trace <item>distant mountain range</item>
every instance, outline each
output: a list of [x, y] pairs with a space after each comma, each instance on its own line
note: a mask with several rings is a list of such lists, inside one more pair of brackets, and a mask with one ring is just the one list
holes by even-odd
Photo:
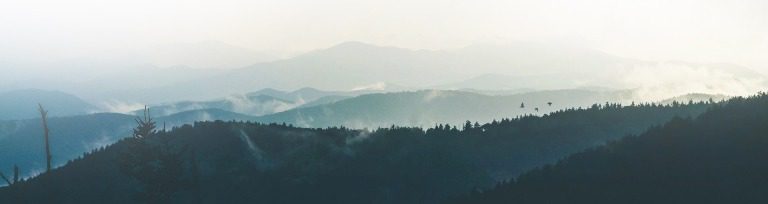
[[[272, 89], [265, 89], [240, 95], [233, 95], [220, 99], [205, 101], [186, 101], [153, 105], [150, 106], [150, 111], [153, 116], [164, 116], [187, 111], [197, 110], [216, 109], [248, 115], [255, 116], [265, 115], [284, 111], [300, 107], [307, 107], [335, 102], [354, 96], [369, 92], [361, 91], [348, 92], [330, 91], [323, 91], [311, 88], [304, 88], [289, 92]], [[138, 110], [133, 113], [141, 114], [142, 110]]]
[[[329, 90], [351, 90], [373, 87], [390, 90], [417, 89], [464, 80], [479, 73], [497, 73], [518, 76], [527, 76], [539, 74], [572, 74], [576, 70], [587, 73], [594, 73], [612, 64], [622, 62], [621, 59], [598, 51], [573, 47], [561, 47], [550, 45], [521, 43], [504, 46], [484, 45], [471, 46], [460, 50], [444, 51], [411, 50], [399, 48], [378, 46], [357, 42], [346, 42], [329, 48], [314, 51], [288, 59], [258, 64], [232, 71], [226, 74], [199, 81], [184, 83], [168, 89], [194, 87], [205, 92], [244, 92], [251, 87], [271, 87], [281, 89], [295, 89], [306, 86]], [[510, 85], [502, 88], [538, 88], [529, 86], [517, 87]], [[567, 88], [560, 80], [551, 80], [559, 83], [559, 88]], [[477, 87], [457, 87], [461, 88], [479, 88]], [[375, 86], [382, 83], [387, 86]]]
[[[319, 127], [344, 125], [351, 127], [370, 127], [391, 125], [428, 126], [437, 123], [459, 123], [465, 120], [484, 121], [527, 114], [542, 114], [565, 108], [590, 106], [595, 103], [612, 102], [628, 104], [632, 102], [639, 102], [636, 90], [616, 90], [582, 89], [539, 91], [517, 90], [500, 91], [465, 89], [460, 91], [442, 90], [429, 90], [409, 92], [380, 93], [374, 90], [348, 91], [326, 91], [310, 88], [303, 88], [293, 91], [282, 91], [274, 89], [265, 89], [241, 95], [233, 95], [222, 99], [206, 101], [185, 101], [150, 105], [151, 116], [162, 117], [189, 111], [201, 112], [219, 110], [247, 116], [263, 122], [283, 122], [295, 124], [300, 126]], [[43, 104], [50, 112], [50, 116], [69, 116], [111, 111], [89, 104], [75, 96], [62, 92], [38, 90], [19, 90], [10, 92], [0, 93], [0, 109], [4, 110], [0, 116], [0, 120], [15, 120], [39, 117], [36, 108], [37, 103]], [[700, 94], [688, 94], [666, 99], [658, 102], [663, 103], [698, 101], [706, 101], [712, 98], [715, 102], [729, 97], [722, 95]], [[141, 110], [137, 110], [130, 114], [140, 115]], [[521, 103], [526, 104], [525, 108], [518, 107]], [[463, 108], [473, 111], [457, 111]]]
[[[586, 108], [593, 105], [607, 102], [628, 105], [634, 102], [641, 103], [650, 101], [635, 101], [634, 92], [630, 90], [614, 91], [566, 90], [540, 91], [507, 95], [488, 95], [465, 91], [426, 90], [422, 91], [372, 94], [363, 95], [343, 100], [311, 107], [304, 107], [259, 117], [254, 120], [262, 122], [290, 123], [302, 127], [317, 127], [340, 126], [359, 128], [387, 127], [393, 125], [430, 127], [437, 124], [460, 124], [467, 120], [472, 121], [489, 122], [493, 119], [509, 118], [527, 115], [542, 115], [555, 111], [570, 108]], [[683, 96], [669, 100], [679, 100], [686, 103], [690, 100], [699, 101], [707, 101]], [[694, 95], [701, 98], [707, 95]], [[718, 100], [723, 97], [713, 96]]]
[[387, 127], [391, 125], [428, 127], [437, 124], [460, 124], [467, 120], [485, 122], [495, 119], [516, 117], [524, 115], [542, 115], [558, 110], [581, 107], [585, 108], [597, 103], [621, 103], [627, 105], [632, 103], [651, 102], [670, 104], [674, 101], [681, 103], [707, 101], [711, 98], [715, 101], [727, 99], [724, 95], [690, 94], [675, 97], [660, 101], [646, 101], [638, 100], [633, 90], [606, 91], [573, 89], [566, 90], [537, 91], [521, 93], [514, 91], [493, 91], [471, 90], [458, 91], [444, 90], [425, 90], [421, 91], [365, 94], [358, 92], [331, 92], [308, 88], [288, 92], [271, 89], [266, 89], [240, 96], [235, 96], [220, 100], [204, 102], [181, 102], [163, 105], [150, 106], [151, 114], [157, 116], [165, 116], [187, 111], [198, 112], [187, 116], [197, 115], [200, 121], [209, 120], [202, 112], [217, 110], [241, 114], [233, 119], [247, 119], [268, 123], [288, 123], [303, 127], [317, 127], [340, 126], [359, 128]]
[[[0, 83], [0, 91], [31, 88], [58, 90], [75, 94], [97, 106], [106, 103], [132, 103], [149, 104], [172, 103], [178, 101], [209, 101], [232, 95], [240, 95], [260, 89], [296, 90], [305, 87], [313, 87], [321, 90], [390, 92], [435, 89], [464, 90], [468, 89], [494, 91], [507, 90], [591, 89], [603, 87], [614, 89], [643, 89], [647, 100], [659, 100], [689, 93], [745, 95], [759, 91], [768, 86], [766, 77], [747, 68], [730, 64], [700, 64], [677, 61], [647, 61], [623, 58], [596, 50], [575, 46], [539, 43], [481, 44], [450, 50], [415, 50], [373, 45], [360, 42], [347, 42], [287, 58], [267, 58], [218, 42], [170, 45], [166, 54], [180, 56], [158, 56], [163, 65], [130, 61], [84, 61], [58, 62], [52, 65], [39, 65], [40, 67], [55, 66], [67, 71], [52, 71], [37, 67], [30, 78], [15, 74]], [[216, 66], [229, 62], [206, 52], [238, 52], [230, 65], [221, 65], [231, 69], [202, 69], [198, 66]], [[253, 56], [252, 64], [238, 68], [231, 67], [248, 63], [247, 56]], [[182, 58], [194, 59], [185, 64]]]
[[[282, 91], [274, 89], [265, 89], [240, 95], [233, 95], [221, 99], [205, 101], [185, 101], [150, 105], [150, 110], [153, 116], [160, 117], [192, 110], [208, 110], [215, 109], [252, 116], [276, 115], [262, 118], [267, 121], [295, 122], [306, 121], [307, 117], [322, 121], [323, 116], [310, 109], [315, 106], [328, 105], [322, 107], [327, 111], [337, 109], [351, 109], [348, 107], [359, 107], [356, 113], [369, 112], [363, 101], [377, 101], [371, 107], [380, 109], [387, 107], [394, 109], [404, 107], [413, 107], [419, 104], [439, 109], [447, 109], [448, 107], [433, 107], [431, 101], [424, 99], [431, 97], [457, 99], [463, 99], [466, 105], [482, 103], [494, 100], [508, 104], [528, 103], [528, 108], [511, 109], [493, 114], [467, 118], [473, 120], [486, 120], [495, 118], [515, 116], [523, 114], [541, 114], [564, 108], [584, 106], [604, 102], [619, 102], [623, 103], [640, 102], [637, 90], [578, 89], [541, 91], [519, 90], [487, 90], [465, 89], [460, 91], [442, 90], [431, 90], [411, 92], [396, 92], [379, 95], [372, 94], [383, 92], [374, 90], [346, 91], [324, 91], [312, 88], [304, 88], [293, 91]], [[61, 92], [30, 89], [0, 93], [0, 108], [5, 109], [0, 116], [0, 120], [14, 120], [39, 117], [35, 105], [40, 102], [51, 111], [51, 116], [68, 116], [99, 112], [110, 112], [110, 110], [89, 104], [76, 96]], [[368, 122], [375, 121], [397, 124], [402, 125], [423, 125], [436, 122], [462, 122], [454, 120], [443, 120], [447, 117], [423, 115], [420, 113], [427, 109], [420, 111], [412, 111], [408, 119], [379, 120], [372, 117]], [[728, 97], [724, 95], [699, 94], [682, 95], [659, 101], [663, 103], [670, 103], [675, 100], [679, 102], [714, 100], [718, 101]], [[510, 106], [497, 105], [485, 107], [490, 112], [497, 110], [507, 110]], [[287, 119], [288, 114], [302, 115], [305, 119]], [[405, 104], [394, 104], [394, 101], [401, 101]], [[428, 118], [442, 118], [434, 121]], [[358, 117], [353, 120], [362, 122]], [[137, 109], [133, 114], [140, 113]], [[333, 123], [338, 126], [343, 123]], [[545, 104], [552, 101], [552, 105]], [[392, 111], [381, 109], [385, 112]]]
[[[372, 90], [387, 92], [398, 91], [411, 91], [423, 89], [530, 90], [571, 89], [588, 89], [603, 87], [614, 89], [643, 89], [653, 101], [693, 92], [711, 94], [744, 95], [756, 92], [768, 86], [766, 77], [745, 67], [729, 64], [700, 64], [675, 61], [645, 61], [619, 57], [596, 50], [574, 46], [532, 43], [517, 43], [501, 45], [480, 44], [452, 50], [414, 50], [373, 45], [359, 42], [346, 42], [324, 49], [316, 50], [290, 58], [258, 63], [241, 68], [196, 74], [187, 80], [174, 80], [170, 83], [157, 84], [151, 87], [142, 87], [111, 93], [100, 93], [116, 100], [150, 103], [169, 102], [180, 100], [206, 101], [230, 95], [247, 93], [257, 89], [272, 88], [283, 90], [295, 90], [304, 87], [311, 87], [323, 90], [349, 91]], [[157, 80], [147, 72], [146, 78]], [[174, 76], [164, 71], [160, 75]]]
[[[530, 114], [542, 115], [557, 110], [574, 107], [587, 107], [597, 103], [612, 102], [629, 104], [633, 97], [631, 91], [556, 90], [511, 94], [516, 92], [494, 92], [502, 95], [487, 95], [482, 91], [462, 91], [428, 90], [412, 92], [361, 94], [363, 92], [329, 92], [305, 88], [290, 92], [286, 92], [272, 89], [266, 89], [240, 96], [233, 96], [225, 99], [203, 102], [181, 102], [162, 105], [150, 106], [150, 112], [155, 116], [164, 116], [183, 113], [189, 116], [200, 116], [197, 120], [201, 121], [210, 119], [203, 113], [215, 110], [241, 114], [232, 118], [244, 119], [246, 115], [260, 117], [249, 117], [255, 121], [269, 123], [288, 123], [303, 127], [317, 127], [340, 126], [359, 128], [385, 127], [390, 125], [413, 126], [421, 126], [425, 127], [440, 123], [460, 124], [467, 120], [487, 122], [493, 119], [507, 118]], [[141, 114], [140, 109], [133, 114]]]
[[[163, 105], [150, 106], [151, 115], [162, 116], [196, 110], [219, 110], [253, 116], [254, 121], [265, 122], [288, 123], [303, 127], [345, 126], [359, 128], [395, 125], [414, 126], [428, 126], [440, 123], [458, 124], [468, 120], [486, 122], [490, 120], [529, 114], [543, 114], [556, 110], [573, 107], [586, 107], [595, 103], [612, 102], [629, 102], [632, 98], [630, 91], [616, 91], [610, 92], [579, 90], [566, 90], [546, 91], [512, 94], [516, 92], [494, 92], [502, 95], [487, 95], [482, 91], [457, 91], [429, 90], [413, 92], [403, 92], [356, 95], [361, 92], [328, 92], [307, 88], [288, 92], [271, 89], [266, 89], [240, 96], [233, 96], [225, 99], [203, 102], [181, 102]], [[518, 107], [522, 103], [527, 103], [527, 107]], [[199, 115], [201, 120], [208, 119]]]
[[[291, 109], [302, 104], [301, 102], [289, 101], [266, 95], [245, 96], [239, 95], [234, 95], [223, 99], [217, 100], [196, 102], [194, 101], [185, 101], [159, 105], [150, 106], [151, 115], [158, 116], [165, 116], [187, 111], [200, 110], [217, 109], [252, 115], [264, 115]], [[142, 114], [143, 110], [136, 110], [133, 114]]]
[[25, 119], [39, 117], [38, 104], [42, 104], [45, 108], [50, 110], [49, 115], [53, 117], [59, 116], [80, 115], [99, 111], [98, 108], [73, 95], [57, 91], [51, 91], [32, 89], [18, 90], [6, 92], [0, 92], [0, 120], [12, 120]]

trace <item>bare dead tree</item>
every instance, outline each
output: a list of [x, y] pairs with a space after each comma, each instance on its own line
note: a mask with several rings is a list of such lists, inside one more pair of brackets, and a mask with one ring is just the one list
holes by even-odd
[[12, 186], [20, 181], [19, 173], [19, 169], [18, 166], [14, 165], [13, 172], [13, 178], [12, 180], [10, 179], [5, 175], [1, 172], [0, 173], [0, 178], [1, 178], [10, 186]]
[[14, 184], [12, 181], [1, 172], [0, 173], [0, 178], [1, 178], [10, 186]]
[[14, 174], [13, 180], [14, 184], [19, 182], [20, 179], [19, 174], [19, 169], [17, 165], [14, 165], [14, 170], [13, 168]]
[[47, 117], [48, 111], [44, 109], [42, 105], [38, 103], [38, 111], [40, 112], [42, 120], [42, 124], [44, 133], [45, 148], [46, 154], [46, 172], [49, 172], [51, 169], [51, 164], [52, 156], [50, 151], [49, 134], [49, 130], [47, 121]]

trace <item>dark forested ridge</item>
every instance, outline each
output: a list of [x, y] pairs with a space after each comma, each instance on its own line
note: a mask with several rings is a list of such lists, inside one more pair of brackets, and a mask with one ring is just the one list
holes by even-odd
[[[382, 128], [372, 131], [341, 128], [307, 129], [286, 125], [239, 122], [202, 122], [177, 128], [142, 139], [125, 139], [111, 146], [97, 150], [52, 171], [0, 190], [0, 199], [14, 203], [131, 203], [135, 202], [220, 203], [262, 202], [269, 203], [434, 203], [476, 189], [488, 189], [496, 183], [516, 176], [525, 171], [557, 160], [568, 155], [629, 134], [637, 134], [652, 126], [661, 124], [675, 117], [694, 117], [712, 106], [704, 103], [683, 105], [677, 104], [668, 106], [648, 105], [621, 106], [612, 104], [596, 105], [587, 109], [572, 109], [560, 111], [542, 117], [532, 116], [496, 121], [487, 124], [441, 125], [429, 129], [398, 127]], [[130, 168], [127, 161], [151, 164], [152, 168]], [[135, 155], [127, 160], [125, 155]]]
[[646, 203], [768, 203], [768, 95], [764, 93], [748, 98], [735, 98], [719, 105], [695, 119], [675, 119], [660, 127], [653, 128], [639, 136], [628, 137], [601, 147], [575, 154], [553, 165], [545, 166], [524, 174], [517, 179], [506, 182], [493, 189], [465, 196], [448, 203]]

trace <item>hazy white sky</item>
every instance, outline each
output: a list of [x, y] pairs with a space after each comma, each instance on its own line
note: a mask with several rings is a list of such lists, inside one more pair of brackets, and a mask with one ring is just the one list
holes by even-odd
[[674, 59], [698, 62], [727, 62], [746, 65], [763, 72], [768, 72], [768, 5], [764, 0], [695, 1], [683, 0], [485, 0], [460, 1], [452, 0], [323, 0], [126, 0], [120, 1], [98, 0], [0, 0], [0, 61], [90, 57], [126, 53], [144, 46], [179, 42], [220, 41], [256, 50], [293, 53], [330, 46], [343, 41], [355, 40], [377, 44], [419, 49], [437, 49], [461, 47], [474, 43], [499, 43], [519, 41], [536, 41], [580, 44], [627, 57], [668, 60]]

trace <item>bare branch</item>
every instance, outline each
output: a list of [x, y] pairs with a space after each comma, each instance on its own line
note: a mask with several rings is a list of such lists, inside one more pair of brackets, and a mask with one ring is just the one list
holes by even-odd
[[0, 178], [1, 178], [8, 183], [9, 186], [15, 184], [13, 183], [1, 172], [0, 173]]
[[42, 105], [38, 102], [38, 109], [41, 115], [42, 122], [44, 133], [45, 146], [46, 156], [46, 172], [49, 172], [51, 169], [51, 164], [52, 156], [50, 151], [49, 134], [49, 130], [47, 122], [47, 117], [48, 111], [44, 109]]

